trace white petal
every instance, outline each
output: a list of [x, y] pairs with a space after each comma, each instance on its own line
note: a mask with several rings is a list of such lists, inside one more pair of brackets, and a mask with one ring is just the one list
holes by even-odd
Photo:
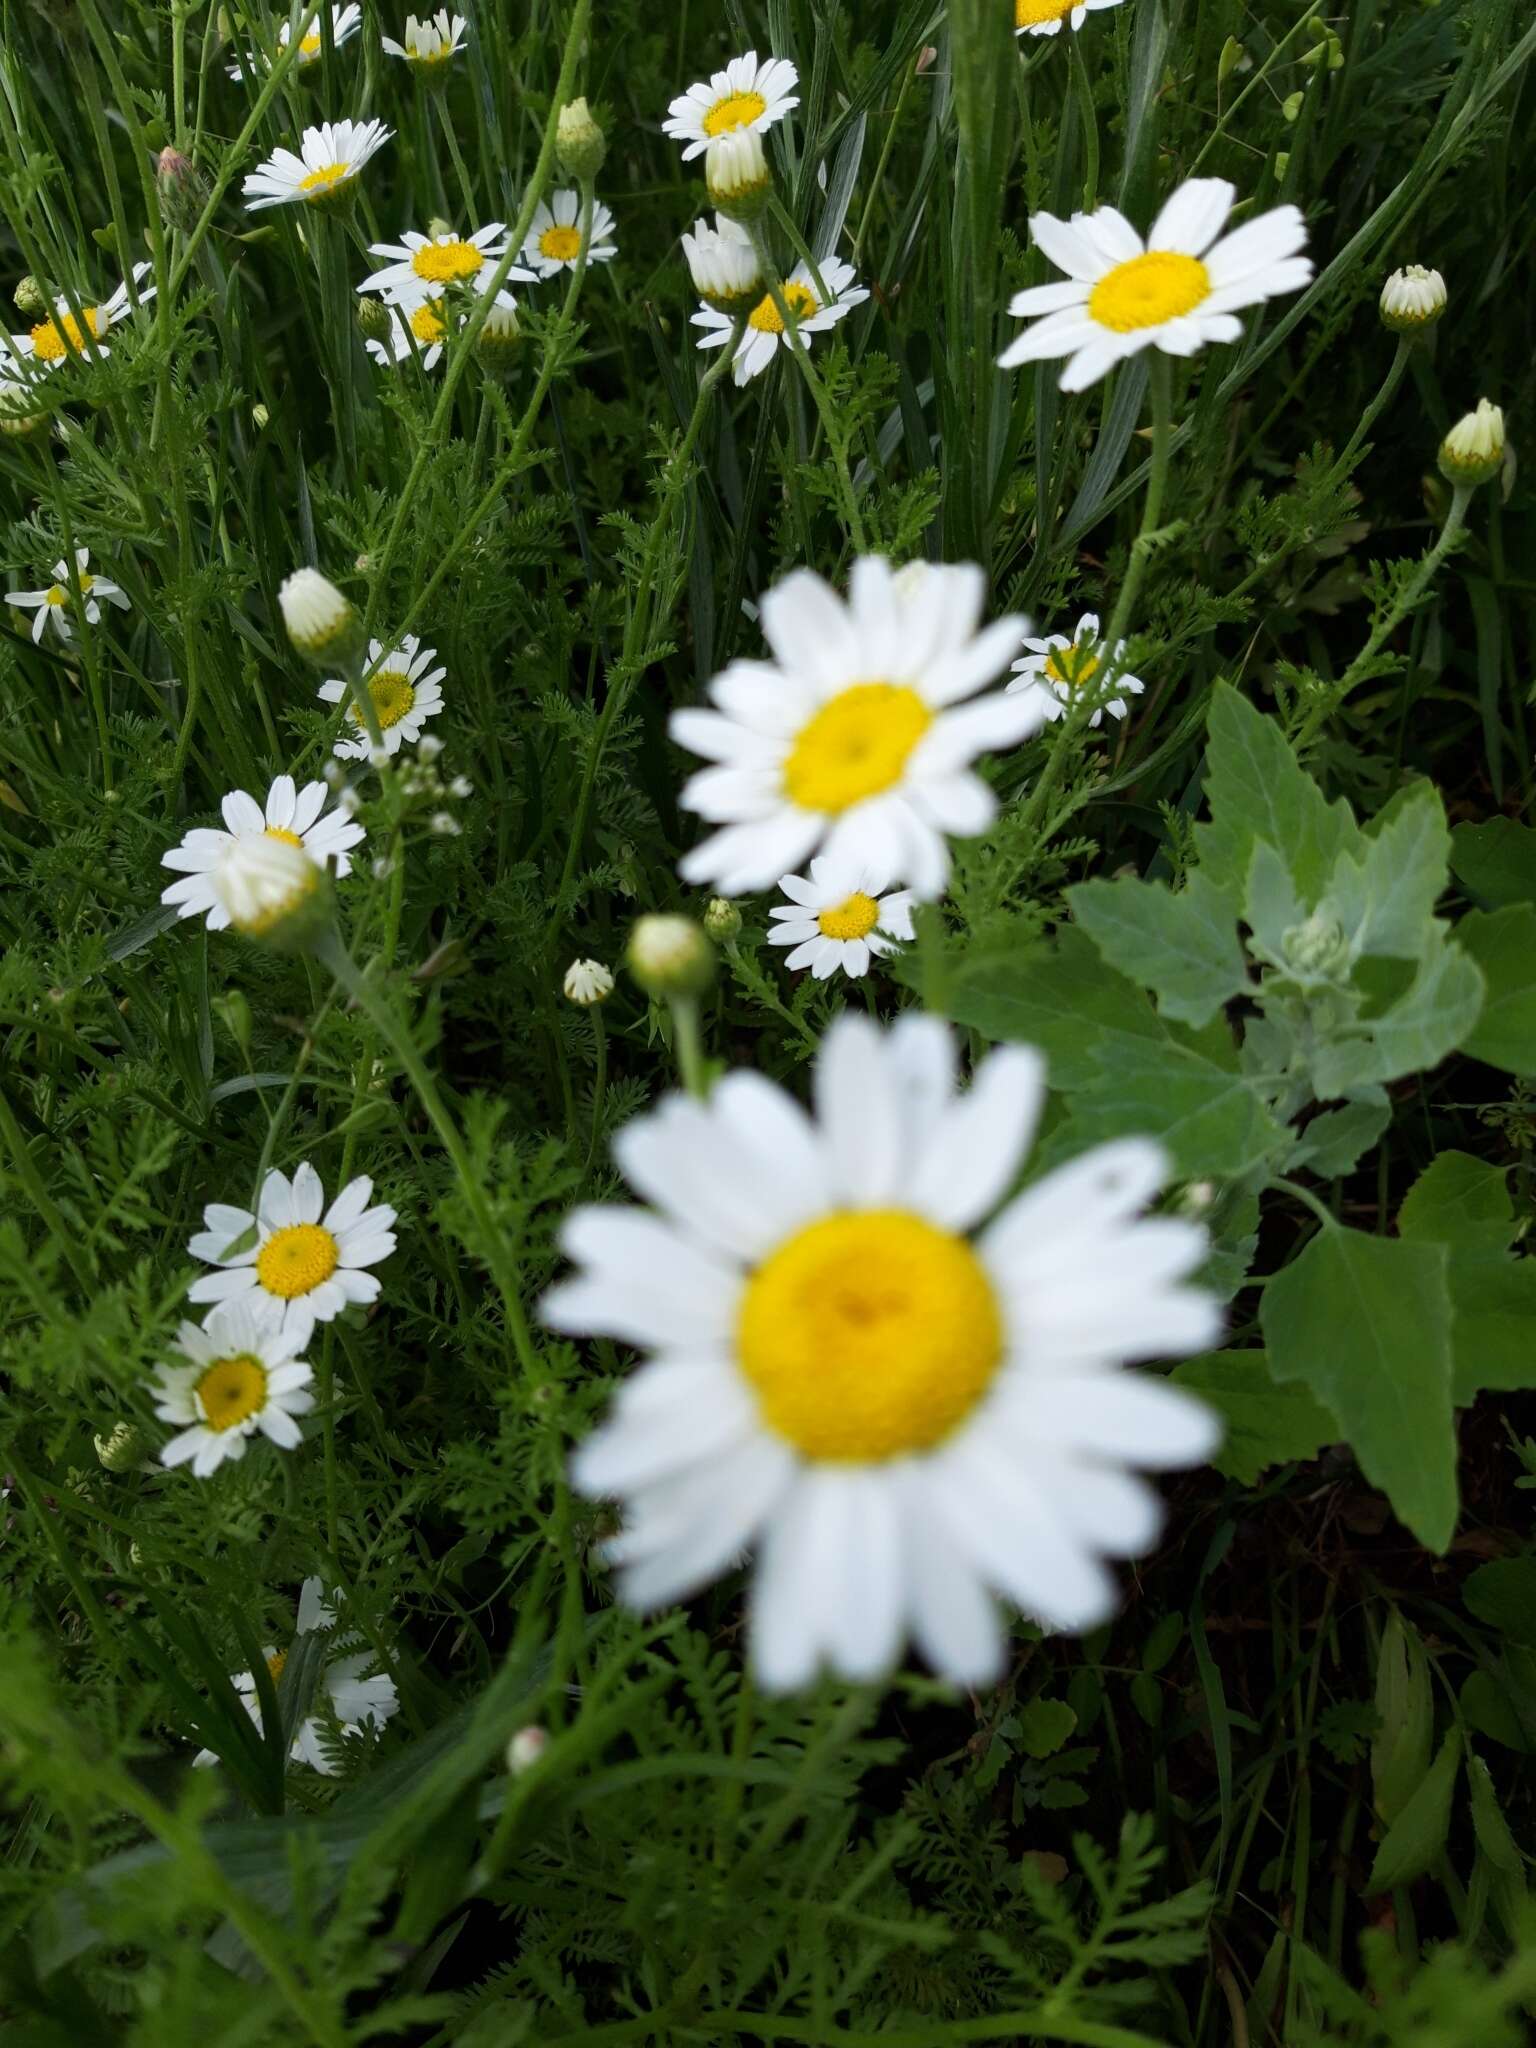
[[1173, 251], [1197, 257], [1202, 256], [1222, 230], [1236, 198], [1236, 188], [1225, 180], [1210, 178], [1192, 178], [1185, 181], [1162, 207], [1147, 237], [1148, 249]]
[[1030, 1047], [1010, 1047], [994, 1050], [982, 1063], [967, 1095], [943, 1114], [911, 1172], [907, 1195], [913, 1207], [939, 1227], [962, 1233], [979, 1223], [997, 1204], [1017, 1176], [1029, 1146], [1044, 1099], [1044, 1059]]

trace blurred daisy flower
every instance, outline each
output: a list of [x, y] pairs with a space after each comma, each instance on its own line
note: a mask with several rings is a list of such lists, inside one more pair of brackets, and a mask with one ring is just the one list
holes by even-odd
[[[426, 297], [440, 297], [445, 291], [457, 287], [484, 292], [507, 250], [506, 223], [493, 222], [463, 238], [450, 228], [434, 236], [408, 231], [398, 244], [371, 244], [369, 253], [392, 260], [366, 277], [358, 288], [359, 293], [376, 292], [392, 303], [414, 306]], [[534, 282], [533, 272], [513, 266], [504, 281]], [[516, 306], [511, 293], [499, 292], [498, 304]]]
[[408, 15], [402, 44], [387, 36], [380, 38], [385, 53], [404, 60], [415, 71], [431, 74], [447, 66], [463, 46], [468, 24], [465, 17], [440, 9], [435, 15], [421, 19]]
[[771, 908], [770, 944], [795, 947], [784, 964], [792, 971], [808, 967], [815, 979], [824, 980], [839, 971], [857, 979], [866, 973], [872, 960], [891, 951], [896, 943], [913, 938], [912, 893], [904, 890], [878, 896], [865, 886], [867, 878], [838, 872], [826, 859], [812, 860], [808, 879], [791, 873], [781, 877], [778, 886], [789, 902]]
[[1192, 356], [1208, 343], [1237, 341], [1243, 330], [1238, 311], [1305, 286], [1314, 274], [1310, 260], [1299, 254], [1307, 240], [1306, 224], [1295, 205], [1277, 207], [1227, 234], [1221, 233], [1236, 198], [1235, 187], [1221, 179], [1189, 179], [1165, 203], [1144, 244], [1128, 221], [1112, 206], [1073, 216], [1068, 223], [1044, 212], [1030, 217], [1030, 235], [1068, 281], [1025, 289], [1010, 300], [1009, 313], [1035, 319], [997, 359], [1003, 368], [1041, 359], [1070, 358], [1058, 381], [1063, 391], [1082, 391], [1120, 362], [1150, 346], [1174, 356]]
[[[387, 651], [383, 643], [374, 639], [369, 645], [365, 684], [373, 703], [387, 755], [420, 738], [424, 724], [442, 710], [441, 682], [446, 674], [445, 666], [431, 667], [436, 658], [436, 648], [423, 648], [416, 635], [407, 635]], [[336, 757], [368, 759], [373, 745], [352, 695], [351, 686], [339, 678], [323, 682], [317, 695], [328, 704], [348, 703], [347, 719], [356, 730], [351, 736], [344, 734], [333, 743]]]
[[[365, 1725], [382, 1728], [399, 1709], [396, 1683], [386, 1672], [369, 1675], [380, 1659], [370, 1647], [325, 1661], [320, 1674], [318, 1691], [323, 1701], [324, 1713], [307, 1716], [294, 1730], [288, 1757], [325, 1775], [335, 1775], [338, 1768], [325, 1735], [338, 1731], [344, 1737], [356, 1737]], [[336, 1635], [336, 1648], [346, 1650], [364, 1639], [354, 1631], [337, 1630], [337, 1617], [319, 1577], [310, 1577], [301, 1587], [295, 1630], [295, 1638], [317, 1632]], [[230, 1680], [259, 1733], [263, 1725], [255, 1678], [250, 1671], [235, 1673]], [[274, 1690], [281, 1680], [290, 1652], [264, 1646], [263, 1653]], [[215, 1753], [205, 1748], [193, 1758], [194, 1767], [206, 1768], [219, 1762]]]
[[184, 875], [165, 889], [160, 902], [176, 906], [178, 917], [205, 916], [208, 929], [223, 929], [231, 921], [217, 889], [218, 872], [243, 840], [276, 839], [301, 848], [317, 866], [344, 877], [351, 869], [350, 850], [361, 844], [365, 831], [343, 804], [326, 811], [329, 793], [324, 782], [312, 781], [299, 790], [291, 776], [281, 775], [272, 782], [263, 808], [244, 790], [225, 795], [221, 807], [226, 829], [194, 827], [180, 843], [162, 856], [162, 865]]
[[[331, 7], [332, 45], [337, 48], [356, 34], [361, 24], [361, 8], [357, 3]], [[294, 68], [302, 69], [318, 61], [323, 54], [323, 40], [317, 17], [310, 25], [300, 42]], [[237, 81], [247, 74], [259, 74], [268, 68], [268, 54], [263, 50], [253, 46], [247, 50], [245, 71], [237, 62], [228, 66], [228, 76]], [[289, 48], [292, 32], [292, 23], [285, 19], [276, 30], [276, 48], [279, 56]]]
[[908, 1015], [889, 1030], [845, 1014], [826, 1032], [815, 1067], [814, 1116], [759, 1074], [729, 1074], [705, 1102], [676, 1095], [623, 1128], [613, 1147], [620, 1169], [652, 1208], [581, 1207], [566, 1222], [561, 1241], [579, 1271], [544, 1297], [544, 1320], [564, 1333], [610, 1337], [653, 1354], [620, 1388], [610, 1419], [575, 1452], [572, 1475], [582, 1493], [623, 1501], [625, 1528], [609, 1547], [627, 1603], [647, 1610], [693, 1594], [756, 1547], [750, 1606], [753, 1662], [770, 1691], [804, 1686], [824, 1667], [856, 1681], [885, 1675], [910, 1635], [936, 1671], [975, 1686], [999, 1676], [1007, 1649], [994, 1592], [1053, 1629], [1086, 1632], [1114, 1613], [1118, 1590], [1104, 1559], [1142, 1555], [1159, 1535], [1160, 1503], [1135, 1470], [1195, 1464], [1215, 1449], [1221, 1431], [1207, 1408], [1163, 1379], [1124, 1372], [1129, 1361], [1202, 1350], [1217, 1339], [1222, 1317], [1212, 1296], [1186, 1283], [1207, 1256], [1206, 1232], [1189, 1221], [1141, 1216], [1167, 1171], [1158, 1146], [1133, 1138], [1094, 1147], [1011, 1199], [1045, 1099], [1041, 1058], [1022, 1046], [992, 1051], [960, 1094], [951, 1035], [939, 1020]]
[[1015, 0], [1015, 25], [1017, 35], [1054, 36], [1065, 28], [1075, 31], [1082, 27], [1088, 14], [1122, 4], [1122, 0]]
[[[546, 278], [575, 265], [582, 249], [581, 218], [581, 194], [570, 187], [553, 193], [549, 204], [539, 203], [521, 253], [539, 277]], [[618, 253], [613, 239], [614, 219], [609, 209], [600, 202], [594, 202], [587, 259], [590, 264], [610, 261]]]
[[351, 197], [351, 188], [362, 168], [394, 133], [379, 120], [360, 122], [345, 120], [305, 129], [299, 154], [281, 148], [245, 178], [242, 189], [249, 212], [291, 203], [323, 206]]
[[684, 143], [684, 162], [702, 154], [712, 140], [741, 131], [763, 131], [785, 117], [800, 102], [794, 90], [798, 83], [798, 72], [790, 61], [770, 57], [759, 64], [756, 52], [751, 50], [712, 75], [708, 83], [696, 83], [669, 104], [669, 117], [662, 125], [664, 133]]
[[50, 372], [67, 359], [109, 355], [102, 338], [138, 304], [143, 304], [155, 296], [157, 287], [140, 282], [149, 274], [152, 265], [140, 262], [131, 271], [134, 298], [130, 298], [130, 285], [124, 281], [102, 304], [88, 304], [82, 299], [78, 301], [78, 316], [65, 295], [54, 298], [52, 316], [33, 326], [27, 333], [11, 335], [10, 344], [15, 354]]
[[181, 1428], [161, 1449], [161, 1462], [170, 1468], [190, 1462], [195, 1478], [208, 1478], [222, 1463], [243, 1458], [249, 1438], [259, 1432], [281, 1449], [292, 1450], [302, 1441], [296, 1418], [313, 1408], [311, 1367], [297, 1355], [305, 1347], [312, 1325], [286, 1327], [267, 1302], [249, 1298], [216, 1306], [202, 1327], [183, 1321], [176, 1342], [188, 1364], [158, 1367], [156, 1417]]
[[[829, 297], [823, 304], [807, 265], [799, 264], [779, 289], [782, 298], [794, 320], [798, 336], [807, 337], [829, 329], [870, 296], [865, 288], [853, 286], [854, 270], [840, 259], [826, 258], [818, 266]], [[765, 294], [748, 316], [744, 333], [733, 358], [732, 380], [740, 387], [767, 369], [777, 349], [787, 344], [785, 323], [771, 296]], [[704, 330], [697, 345], [705, 350], [728, 343], [735, 325], [732, 315], [708, 304], [692, 317], [692, 324]]]
[[[1101, 638], [1098, 614], [1083, 614], [1070, 638], [1059, 634], [1041, 638], [1025, 637], [1025, 654], [1011, 666], [1015, 680], [1006, 685], [1007, 693], [1031, 692], [1037, 694], [1046, 719], [1054, 721], [1064, 715], [1077, 693], [1090, 689], [1107, 664], [1120, 659], [1126, 643], [1122, 640], [1112, 649]], [[1093, 710], [1087, 724], [1097, 728], [1105, 715], [1124, 720], [1129, 707], [1120, 694]], [[1113, 686], [1117, 693], [1142, 694], [1145, 686], [1141, 679], [1122, 671], [1114, 675]]]
[[247, 1299], [270, 1304], [287, 1335], [298, 1334], [294, 1349], [303, 1348], [317, 1322], [332, 1321], [349, 1303], [370, 1304], [380, 1295], [380, 1280], [367, 1270], [394, 1252], [396, 1211], [388, 1205], [371, 1205], [373, 1182], [369, 1176], [355, 1177], [326, 1209], [321, 1179], [307, 1161], [298, 1167], [292, 1180], [276, 1168], [265, 1176], [255, 1214], [230, 1204], [206, 1205], [203, 1229], [188, 1242], [191, 1255], [217, 1268], [193, 1281], [188, 1296], [194, 1303]]
[[[50, 622], [62, 642], [69, 643], [74, 635], [68, 615], [76, 600], [69, 583], [69, 564], [62, 559], [53, 564], [51, 585], [39, 590], [7, 593], [5, 601], [14, 608], [34, 611], [30, 637], [35, 645], [39, 644]], [[86, 622], [95, 626], [100, 620], [102, 599], [125, 611], [131, 608], [127, 596], [112, 580], [88, 572], [89, 550], [83, 547], [74, 550], [75, 574], [84, 604]]]
[[853, 564], [846, 603], [815, 573], [797, 570], [763, 597], [760, 618], [772, 661], [736, 660], [708, 685], [714, 707], [675, 711], [670, 730], [679, 744], [714, 764], [691, 776], [679, 800], [719, 829], [681, 862], [683, 878], [737, 895], [763, 889], [820, 848], [835, 868], [863, 874], [867, 891], [877, 894], [901, 876], [921, 901], [939, 896], [949, 873], [947, 834], [970, 837], [987, 829], [997, 800], [969, 765], [980, 753], [1023, 740], [1045, 720], [1042, 704], [997, 693], [966, 704], [1004, 670], [1021, 641], [1025, 621], [1009, 616], [980, 628], [986, 582], [975, 565], [929, 566], [924, 575], [895, 577], [883, 557], [862, 557]]
[[441, 360], [448, 331], [446, 310], [442, 298], [422, 299], [413, 307], [387, 302], [387, 323], [383, 340], [370, 334], [365, 340], [365, 347], [370, 356], [382, 366], [393, 367], [418, 360], [424, 372], [433, 370]]

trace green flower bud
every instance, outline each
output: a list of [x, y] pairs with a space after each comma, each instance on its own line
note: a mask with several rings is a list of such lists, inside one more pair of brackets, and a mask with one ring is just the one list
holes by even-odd
[[603, 131], [592, 115], [584, 96], [562, 106], [557, 122], [556, 155], [563, 175], [578, 183], [587, 184], [595, 177], [607, 154], [607, 143]]
[[704, 992], [713, 980], [715, 965], [713, 946], [700, 925], [681, 915], [648, 915], [638, 920], [630, 937], [626, 957], [631, 972], [638, 984], [653, 997], [691, 998]]

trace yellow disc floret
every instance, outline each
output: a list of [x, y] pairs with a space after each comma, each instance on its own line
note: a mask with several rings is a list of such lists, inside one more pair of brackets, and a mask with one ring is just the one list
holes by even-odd
[[275, 1686], [280, 1681], [287, 1659], [287, 1651], [275, 1651], [266, 1658], [266, 1665], [269, 1674]]
[[706, 135], [712, 138], [752, 125], [764, 115], [767, 109], [766, 99], [755, 91], [744, 91], [731, 94], [716, 102], [704, 117], [703, 126]]
[[1209, 296], [1213, 288], [1206, 266], [1196, 258], [1179, 252], [1150, 251], [1117, 265], [1094, 285], [1087, 308], [1092, 319], [1115, 332], [1126, 333], [1166, 323], [1191, 312]]
[[337, 189], [350, 175], [351, 164], [338, 162], [309, 171], [299, 182], [296, 189], [303, 194], [308, 202], [320, 202], [335, 193]]
[[316, 1224], [298, 1224], [277, 1230], [263, 1245], [256, 1259], [256, 1274], [264, 1291], [287, 1301], [308, 1294], [328, 1280], [337, 1268], [340, 1254], [333, 1233]]
[[836, 941], [852, 941], [865, 938], [878, 922], [879, 906], [877, 900], [863, 892], [855, 892], [837, 906], [820, 912], [817, 918], [818, 927], [823, 936]]
[[855, 685], [832, 698], [801, 728], [784, 768], [784, 789], [793, 802], [808, 810], [836, 814], [899, 783], [911, 753], [931, 724], [933, 715], [917, 692], [906, 686], [877, 682]]
[[199, 1412], [209, 1428], [220, 1433], [239, 1426], [261, 1410], [266, 1400], [267, 1373], [259, 1358], [247, 1353], [216, 1360], [205, 1369], [196, 1382], [195, 1397]]
[[1015, 0], [1015, 24], [1017, 29], [1042, 25], [1049, 22], [1065, 20], [1082, 0]]
[[414, 251], [411, 258], [412, 269], [422, 280], [436, 284], [450, 284], [464, 281], [477, 275], [487, 259], [473, 243], [462, 240], [428, 243]]
[[442, 342], [446, 338], [447, 328], [443, 313], [441, 300], [429, 300], [410, 313], [408, 324], [419, 346], [425, 349]]
[[539, 237], [538, 246], [541, 255], [549, 260], [563, 263], [574, 261], [581, 249], [581, 237], [579, 229], [573, 226], [556, 224], [545, 229]]
[[[791, 281], [782, 285], [780, 296], [797, 322], [802, 322], [819, 311], [819, 304], [813, 291], [802, 283]], [[765, 295], [749, 316], [748, 326], [759, 332], [781, 335], [785, 330], [785, 322], [771, 296]]]
[[1081, 687], [1091, 682], [1101, 667], [1101, 662], [1091, 643], [1080, 643], [1072, 646], [1053, 649], [1046, 659], [1045, 672], [1049, 678], [1069, 689]]
[[[397, 670], [383, 670], [371, 677], [367, 686], [381, 730], [387, 730], [407, 715], [415, 703], [415, 691], [406, 674]], [[357, 706], [353, 704], [349, 710], [349, 716], [360, 727], [364, 722]]]
[[57, 362], [69, 354], [80, 354], [88, 336], [91, 341], [99, 340], [111, 324], [98, 307], [82, 307], [80, 321], [72, 314], [65, 314], [33, 327], [29, 332], [35, 358], [47, 362]]
[[782, 1244], [751, 1277], [742, 1300], [736, 1333], [737, 1361], [757, 1395], [764, 1423], [811, 1459], [868, 1462], [929, 1450], [961, 1424], [985, 1394], [1003, 1354], [1003, 1328], [996, 1297], [982, 1264], [965, 1241], [906, 1211], [839, 1213], [812, 1224]]

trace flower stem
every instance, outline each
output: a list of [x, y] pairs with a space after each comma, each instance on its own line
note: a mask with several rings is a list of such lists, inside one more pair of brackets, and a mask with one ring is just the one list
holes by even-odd
[[707, 1100], [709, 1092], [697, 998], [677, 996], [671, 999], [675, 1049], [677, 1053], [680, 1076], [688, 1093], [700, 1101]]
[[1362, 414], [1350, 439], [1332, 467], [1330, 476], [1337, 479], [1347, 476], [1355, 456], [1379, 416], [1394, 394], [1404, 374], [1412, 352], [1413, 342], [1407, 335], [1399, 337], [1393, 359], [1381, 386]]
[[1074, 32], [1066, 38], [1070, 42], [1074, 83], [1084, 140], [1085, 162], [1083, 193], [1083, 210], [1091, 213], [1096, 206], [1100, 163], [1100, 148], [1097, 118], [1092, 86], [1083, 52], [1083, 36]]

